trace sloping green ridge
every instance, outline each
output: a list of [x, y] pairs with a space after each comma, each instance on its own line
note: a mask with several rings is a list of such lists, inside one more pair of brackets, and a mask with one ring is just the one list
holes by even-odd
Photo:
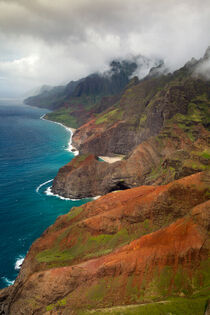
[[171, 315], [204, 315], [205, 309], [206, 309], [207, 299], [206, 297], [201, 297], [199, 298], [175, 298], [161, 302], [154, 303], [143, 305], [139, 305], [123, 306], [97, 310], [93, 310], [89, 311], [87, 310], [78, 312], [78, 315], [87, 315], [91, 314], [98, 315], [104, 315], [108, 314], [117, 315]]

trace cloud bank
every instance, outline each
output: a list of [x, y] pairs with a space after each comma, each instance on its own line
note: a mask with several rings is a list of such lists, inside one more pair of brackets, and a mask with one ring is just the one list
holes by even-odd
[[210, 80], [210, 46], [209, 46], [206, 52], [202, 61], [200, 62], [199, 63], [195, 69], [194, 74], [196, 76], [201, 76], [205, 79]]
[[100, 69], [102, 71], [106, 70], [108, 62], [114, 58], [125, 58], [129, 56], [142, 55], [152, 59], [163, 59], [169, 68], [173, 70], [181, 66], [193, 57], [200, 59], [210, 42], [209, 34], [210, 24], [210, 4], [209, 0], [121, 0], [61, 0], [57, 1], [47, 0], [0, 0], [0, 96], [13, 95], [20, 95], [28, 90], [45, 84], [52, 85], [61, 84], [71, 80], [75, 80], [83, 76]]

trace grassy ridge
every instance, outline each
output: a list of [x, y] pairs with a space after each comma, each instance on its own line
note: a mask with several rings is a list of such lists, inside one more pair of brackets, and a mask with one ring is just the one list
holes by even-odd
[[205, 311], [206, 307], [207, 299], [206, 297], [202, 297], [198, 298], [175, 298], [166, 301], [144, 305], [137, 305], [108, 308], [107, 309], [93, 310], [89, 311], [87, 310], [83, 311], [79, 311], [78, 315], [87, 315], [91, 314], [98, 315], [107, 315], [105, 314], [120, 315], [124, 314], [127, 315], [140, 315], [138, 314], [145, 315], [181, 315], [185, 314], [186, 315], [203, 315]]
[[45, 115], [45, 119], [46, 119], [57, 122], [61, 123], [68, 127], [77, 128], [78, 126], [77, 119], [70, 114], [70, 109], [67, 109], [63, 108], [53, 112], [49, 113]]

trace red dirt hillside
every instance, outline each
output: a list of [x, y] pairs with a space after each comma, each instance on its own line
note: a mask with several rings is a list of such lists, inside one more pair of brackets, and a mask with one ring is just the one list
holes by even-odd
[[[199, 297], [202, 302], [203, 312], [208, 297], [209, 283], [209, 265], [208, 260], [209, 250], [208, 235], [210, 227], [210, 203], [209, 199], [210, 189], [210, 175], [206, 172], [201, 172], [163, 186], [143, 186], [118, 192], [114, 192], [86, 204], [78, 208], [74, 208], [66, 215], [59, 217], [32, 246], [24, 262], [19, 275], [14, 285], [0, 292], [0, 309], [7, 314], [84, 314], [88, 314], [87, 309], [105, 308], [117, 305], [127, 305], [164, 300], [173, 297], [179, 297], [179, 305], [188, 298], [192, 298], [192, 304]], [[105, 314], [105, 310], [95, 314]], [[118, 314], [114, 309], [112, 314]], [[141, 314], [137, 312], [127, 314]], [[184, 314], [177, 311], [175, 314]], [[196, 315], [202, 313], [190, 313]]]

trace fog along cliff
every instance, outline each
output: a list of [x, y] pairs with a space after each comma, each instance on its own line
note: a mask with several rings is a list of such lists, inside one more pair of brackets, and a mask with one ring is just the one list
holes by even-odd
[[[121, 95], [119, 101], [77, 129], [73, 137], [73, 144], [80, 152], [80, 156], [62, 168], [53, 182], [53, 192], [57, 193], [66, 197], [78, 198], [101, 195], [114, 190], [124, 189], [146, 184], [163, 184], [171, 181], [209, 168], [209, 158], [210, 154], [209, 147], [210, 105], [210, 82], [200, 75], [196, 75], [196, 70], [209, 56], [209, 49], [204, 57], [198, 61], [193, 60], [173, 74], [159, 75], [153, 69], [147, 77], [140, 81], [136, 78], [132, 79]], [[98, 161], [97, 156], [113, 156], [117, 154], [125, 156], [122, 161], [110, 164]]]
[[[0, 291], [0, 314], [76, 314], [80, 315], [95, 314], [139, 314], [208, 315], [210, 307], [209, 299], [210, 285], [209, 239], [210, 223], [210, 174], [209, 170], [210, 82], [197, 69], [210, 57], [210, 49], [200, 61], [192, 60], [176, 72], [167, 74], [161, 72], [162, 66], [154, 67], [143, 81], [135, 77], [116, 94], [100, 97], [100, 101], [85, 107], [82, 102], [86, 101], [91, 79], [87, 81], [81, 80], [75, 91], [86, 91], [85, 97], [73, 94], [60, 103], [60, 108], [50, 114], [69, 123], [73, 121], [79, 126], [73, 137], [73, 143], [81, 153], [70, 162], [61, 168], [53, 182], [52, 191], [66, 197], [74, 198], [101, 195], [101, 197], [77, 208], [71, 209], [69, 213], [58, 218], [31, 247], [25, 259], [18, 277], [13, 285]], [[120, 155], [123, 159], [112, 164], [100, 160], [97, 156], [115, 156]], [[92, 97], [91, 92], [88, 96], [91, 104]], [[71, 105], [76, 100], [74, 110]], [[100, 95], [94, 92], [94, 97]]]

